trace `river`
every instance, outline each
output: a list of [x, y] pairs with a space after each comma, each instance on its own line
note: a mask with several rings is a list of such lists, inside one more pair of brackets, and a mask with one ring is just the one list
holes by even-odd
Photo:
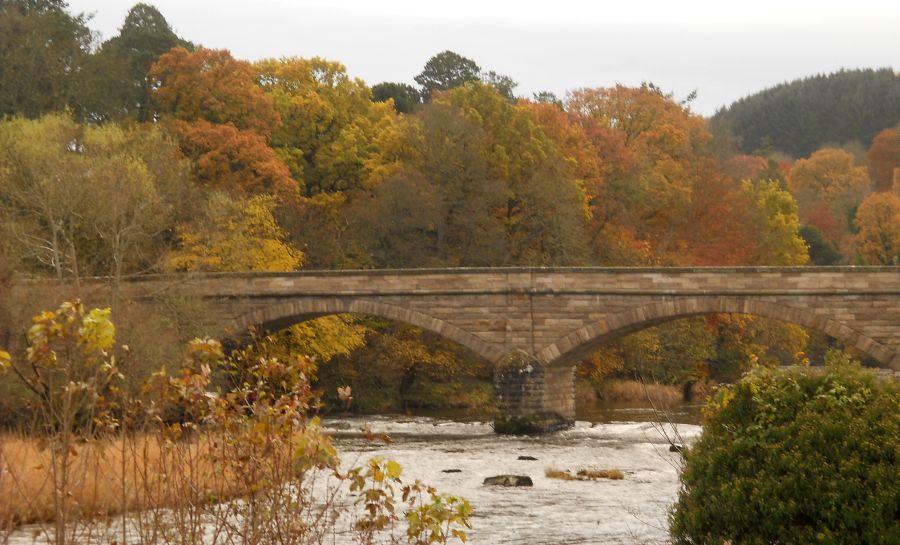
[[[443, 491], [464, 496], [475, 507], [470, 534], [471, 542], [483, 544], [636, 544], [667, 542], [666, 512], [677, 495], [679, 454], [670, 452], [665, 434], [673, 434], [672, 425], [658, 426], [658, 415], [650, 409], [631, 406], [597, 406], [581, 413], [574, 429], [541, 437], [496, 437], [488, 423], [429, 417], [378, 416], [325, 419], [324, 426], [333, 433], [345, 463], [361, 462], [374, 455], [401, 463], [404, 480], [419, 479]], [[573, 471], [585, 468], [622, 470], [623, 480], [566, 481], [544, 477], [547, 468]], [[696, 408], [686, 407], [671, 412], [668, 419], [681, 437], [677, 441], [691, 443], [700, 433]], [[482, 485], [484, 478], [502, 474], [528, 475], [533, 481], [534, 487], [502, 487]], [[389, 446], [371, 444], [357, 430], [363, 426], [389, 434], [393, 441]], [[519, 456], [530, 456], [537, 460], [520, 460]]]

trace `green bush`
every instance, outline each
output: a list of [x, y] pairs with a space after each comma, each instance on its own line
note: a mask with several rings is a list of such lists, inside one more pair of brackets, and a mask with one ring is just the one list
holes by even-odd
[[896, 544], [900, 543], [900, 392], [897, 381], [878, 378], [845, 361], [826, 368], [783, 371], [756, 369], [732, 386], [721, 389], [709, 402], [706, 427], [696, 445], [685, 451], [679, 497], [670, 514], [670, 527], [674, 544]]

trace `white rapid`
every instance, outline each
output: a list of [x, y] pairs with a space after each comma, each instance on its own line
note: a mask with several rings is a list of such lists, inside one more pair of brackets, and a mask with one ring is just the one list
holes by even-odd
[[[496, 436], [488, 424], [417, 417], [380, 416], [326, 419], [322, 424], [335, 435], [337, 445], [345, 464], [360, 463], [375, 455], [401, 463], [404, 481], [418, 479], [443, 491], [464, 496], [475, 507], [470, 542], [482, 544], [629, 544], [662, 543], [667, 541], [666, 513], [677, 494], [679, 454], [669, 452], [669, 443], [658, 426], [650, 422], [627, 421], [629, 416], [644, 420], [647, 415], [621, 411], [622, 420], [603, 423], [578, 422], [572, 430], [546, 436], [516, 438]], [[623, 470], [624, 480], [566, 481], [544, 477], [546, 468], [576, 471], [585, 468]], [[484, 478], [502, 474], [530, 475], [534, 487], [502, 487], [482, 485]], [[353, 431], [364, 427], [391, 435], [392, 445], [372, 444]], [[691, 443], [701, 431], [698, 425], [677, 424], [678, 441]], [[665, 425], [665, 433], [672, 434], [673, 426]], [[537, 460], [518, 460], [519, 456], [530, 456]]]

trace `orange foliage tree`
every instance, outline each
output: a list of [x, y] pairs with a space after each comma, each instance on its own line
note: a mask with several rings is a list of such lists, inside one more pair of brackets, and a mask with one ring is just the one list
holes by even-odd
[[869, 172], [875, 185], [874, 191], [890, 191], [895, 175], [895, 171], [900, 168], [900, 127], [882, 130], [874, 139], [867, 153], [867, 157], [869, 161]]
[[763, 157], [752, 155], [736, 154], [738, 155], [729, 155], [721, 160], [719, 165], [722, 172], [727, 176], [736, 181], [753, 180], [757, 180], [765, 172], [769, 165], [767, 160]]
[[273, 194], [286, 198], [297, 194], [298, 189], [287, 168], [278, 158], [262, 136], [251, 130], [240, 130], [232, 124], [214, 124], [201, 119], [192, 123], [172, 121], [169, 128], [180, 138], [182, 152], [193, 161], [195, 179], [213, 188], [226, 191], [234, 195]]
[[900, 265], [900, 196], [892, 193], [873, 193], [864, 200], [859, 207], [855, 220], [855, 225], [858, 230], [855, 240], [860, 257], [867, 265]]
[[831, 203], [837, 203], [845, 199], [854, 199], [869, 191], [869, 182], [865, 167], [856, 165], [854, 157], [850, 152], [834, 148], [826, 148], [813, 153], [808, 159], [801, 159], [796, 162], [789, 173], [788, 182], [790, 190], [796, 195], [821, 198]]
[[870, 184], [866, 168], [855, 164], [854, 155], [841, 149], [826, 148], [813, 153], [808, 159], [798, 160], [793, 166], [788, 176], [788, 188], [798, 201], [801, 220], [804, 224], [814, 225], [837, 247], [848, 254], [851, 240], [850, 227], [853, 212], [869, 191]]
[[593, 242], [601, 262], [610, 264], [645, 265], [732, 264], [747, 263], [748, 231], [743, 217], [745, 202], [738, 187], [717, 170], [710, 149], [711, 135], [704, 120], [651, 85], [639, 88], [617, 87], [575, 90], [566, 105], [602, 159], [600, 170], [603, 182], [591, 200], [591, 215], [594, 221]]
[[589, 205], [593, 206], [599, 197], [603, 178], [602, 173], [602, 159], [592, 140], [588, 137], [583, 126], [577, 122], [576, 118], [563, 110], [557, 104], [537, 102], [521, 101], [516, 105], [516, 109], [527, 112], [541, 128], [543, 132], [553, 143], [558, 153], [564, 157], [567, 171], [582, 187]]
[[281, 121], [272, 101], [256, 84], [252, 67], [248, 62], [235, 60], [227, 50], [216, 50], [200, 48], [192, 52], [177, 46], [165, 54], [150, 68], [149, 76], [153, 90], [153, 100], [157, 117], [170, 117], [184, 121], [205, 120], [212, 123], [233, 123], [238, 129], [252, 130], [268, 138]]
[[153, 99], [157, 116], [168, 123], [169, 128], [180, 140], [182, 151], [192, 160], [196, 180], [238, 196], [267, 193], [286, 198], [297, 195], [298, 186], [291, 178], [289, 170], [268, 145], [268, 140], [281, 123], [281, 118], [275, 108], [273, 99], [257, 86], [252, 66], [244, 61], [235, 60], [228, 51], [201, 48], [191, 52], [177, 46], [165, 54], [151, 67], [149, 74], [153, 87]]

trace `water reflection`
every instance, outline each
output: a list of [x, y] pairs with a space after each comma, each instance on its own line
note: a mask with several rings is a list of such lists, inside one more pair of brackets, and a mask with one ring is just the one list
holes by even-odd
[[576, 407], [576, 419], [593, 423], [605, 423], [621, 421], [644, 422], [672, 422], [680, 424], [691, 424], [698, 425], [702, 424], [702, 416], [701, 412], [703, 404], [683, 402], [665, 405], [649, 406], [647, 402], [599, 402], [592, 405], [585, 404]]

